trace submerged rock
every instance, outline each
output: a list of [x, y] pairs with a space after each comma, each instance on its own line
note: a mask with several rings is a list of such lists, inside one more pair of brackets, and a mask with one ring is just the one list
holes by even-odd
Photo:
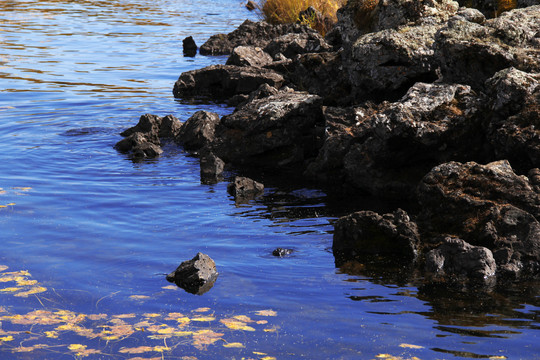
[[264, 190], [264, 185], [252, 179], [245, 177], [236, 176], [232, 182], [228, 184], [227, 189], [228, 193], [232, 195], [237, 203], [243, 203], [253, 199], [263, 194]]
[[199, 252], [193, 259], [181, 263], [176, 270], [167, 275], [166, 279], [170, 282], [173, 282], [188, 292], [199, 295], [204, 294], [212, 288], [219, 274], [216, 268], [215, 262], [207, 255]]
[[222, 179], [222, 175], [224, 170], [225, 164], [221, 159], [216, 156], [211, 152], [207, 152], [200, 156], [200, 171], [201, 181], [204, 183], [214, 183]]
[[294, 250], [293, 249], [281, 248], [277, 248], [273, 250], [272, 255], [278, 257], [284, 257], [293, 253]]

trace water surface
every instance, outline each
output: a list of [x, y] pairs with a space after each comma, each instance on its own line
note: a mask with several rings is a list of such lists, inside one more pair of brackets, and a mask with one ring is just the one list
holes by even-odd
[[[183, 121], [200, 108], [228, 115], [233, 109], [214, 104], [192, 104], [172, 98], [173, 83], [183, 71], [225, 62], [225, 57], [182, 57], [182, 39], [192, 35], [199, 46], [212, 34], [230, 32], [246, 18], [257, 19], [236, 0], [201, 1], [175, 0], [3, 0], [0, 6], [0, 206], [0, 264], [8, 267], [3, 273], [27, 270], [26, 280], [36, 280], [44, 291], [24, 297], [14, 295], [24, 290], [0, 292], [0, 359], [125, 359], [240, 358], [315, 359], [372, 359], [387, 356], [427, 359], [484, 358], [534, 359], [540, 357], [540, 293], [538, 281], [469, 296], [419, 287], [421, 281], [395, 271], [370, 270], [358, 265], [336, 270], [331, 250], [334, 219], [352, 209], [384, 207], [361, 199], [352, 204], [330, 197], [323, 191], [269, 177], [264, 198], [238, 206], [226, 191], [226, 182], [210, 185], [200, 184], [198, 160], [170, 143], [159, 159], [136, 162], [112, 149], [121, 131], [135, 124], [141, 114], [174, 115]], [[214, 287], [202, 297], [169, 287], [163, 276], [200, 251], [215, 259], [220, 275]], [[193, 334], [171, 335], [166, 330], [183, 323], [168, 319], [171, 313], [181, 313], [192, 320], [182, 329]], [[219, 321], [241, 315], [245, 325], [253, 329], [231, 329]], [[60, 322], [53, 324], [39, 323], [28, 316], [39, 309]], [[118, 331], [122, 321], [131, 329], [120, 337], [106, 339], [102, 331]], [[293, 255], [278, 259], [270, 254], [277, 247], [293, 248]], [[17, 285], [15, 281], [0, 282], [0, 291]], [[132, 353], [120, 350], [146, 346], [146, 352]], [[206, 331], [222, 334], [213, 344]], [[89, 316], [79, 322], [70, 318], [72, 314]], [[74, 345], [80, 345], [97, 352], [90, 355]], [[91, 320], [90, 314], [105, 314], [101, 320]], [[85, 336], [80, 328], [90, 329], [95, 336]], [[17, 316], [27, 319], [28, 324], [17, 323]]]

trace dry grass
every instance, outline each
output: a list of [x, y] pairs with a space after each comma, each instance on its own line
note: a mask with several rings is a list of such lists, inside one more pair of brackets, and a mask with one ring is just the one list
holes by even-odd
[[[337, 20], [336, 15], [337, 10], [345, 4], [348, 0], [263, 0], [259, 6], [259, 10], [266, 21], [273, 24], [291, 23], [300, 22], [307, 24], [324, 35]], [[299, 19], [299, 13], [311, 6], [322, 14], [323, 19], [318, 19], [314, 18], [308, 19]]]

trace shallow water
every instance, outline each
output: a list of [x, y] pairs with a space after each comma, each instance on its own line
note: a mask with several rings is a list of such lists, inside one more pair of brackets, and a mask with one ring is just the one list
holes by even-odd
[[[437, 359], [506, 357], [510, 359], [540, 359], [540, 290], [538, 282], [466, 295], [419, 287], [420, 282], [395, 271], [367, 270], [361, 266], [336, 269], [332, 252], [332, 220], [352, 209], [385, 207], [362, 198], [352, 205], [327, 196], [324, 192], [266, 177], [265, 197], [240, 206], [226, 193], [226, 182], [210, 185], [200, 184], [198, 159], [187, 156], [182, 149], [169, 144], [159, 159], [135, 163], [113, 149], [121, 131], [135, 124], [141, 114], [174, 115], [183, 121], [200, 108], [226, 114], [233, 110], [216, 104], [191, 104], [173, 99], [172, 86], [181, 72], [226, 61], [224, 57], [182, 57], [182, 39], [192, 35], [199, 46], [212, 34], [230, 32], [246, 18], [257, 19], [240, 1], [128, 0], [3, 0], [0, 4], [0, 206], [0, 265], [9, 266], [3, 273], [27, 270], [44, 291], [24, 297], [14, 296], [24, 290], [0, 291], [0, 359], [122, 359], [243, 358], [372, 359], [385, 354], [404, 358]], [[220, 275], [214, 287], [201, 297], [170, 287], [163, 276], [200, 251], [208, 254], [216, 261]], [[51, 316], [105, 314], [101, 320], [68, 321], [46, 324], [28, 316], [38, 309]], [[119, 337], [87, 336], [65, 326], [70, 324], [92, 330], [93, 334], [117, 330], [121, 320], [133, 328]], [[177, 311], [193, 320], [182, 329], [200, 334], [167, 335], [174, 321], [165, 319]], [[248, 316], [250, 329], [230, 329], [221, 320], [240, 315]], [[294, 254], [279, 259], [270, 254], [275, 247], [293, 248]], [[216, 342], [204, 337], [206, 329], [221, 334]], [[0, 290], [16, 287], [16, 281], [0, 282]], [[135, 354], [121, 350], [143, 346], [151, 348]], [[73, 344], [96, 350], [95, 355], [83, 352]], [[16, 321], [18, 315], [29, 321], [24, 324]], [[223, 346], [241, 342], [241, 348]], [[150, 326], [161, 326], [161, 334]]]

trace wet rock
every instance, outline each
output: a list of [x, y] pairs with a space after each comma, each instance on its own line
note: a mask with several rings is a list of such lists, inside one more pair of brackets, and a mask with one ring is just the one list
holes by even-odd
[[443, 77], [446, 82], [457, 82], [470, 85], [477, 90], [483, 88], [485, 81], [501, 70], [511, 67], [527, 72], [538, 72], [540, 68], [540, 58], [537, 53], [540, 42], [537, 35], [540, 30], [540, 6], [533, 6], [524, 9], [520, 9], [504, 13], [500, 17], [486, 21], [483, 25], [464, 20], [452, 19], [435, 35], [435, 56], [440, 65]]
[[264, 190], [264, 185], [260, 183], [249, 178], [245, 177], [236, 176], [232, 182], [228, 184], [227, 189], [228, 193], [235, 197], [235, 201], [248, 201], [253, 199], [263, 194]]
[[441, 277], [444, 279], [455, 277], [461, 277], [477, 279], [484, 279], [494, 276], [496, 271], [496, 264], [492, 253], [489, 249], [479, 246], [473, 246], [460, 239], [449, 236], [444, 236], [440, 241], [440, 245], [426, 254], [425, 265], [427, 273], [433, 277]]
[[371, 211], [359, 211], [338, 219], [334, 225], [335, 229], [333, 243], [333, 250], [337, 265], [345, 261], [359, 257], [376, 255], [409, 261], [415, 260], [418, 254], [419, 237], [416, 223], [411, 220], [405, 211], [398, 209], [394, 213], [381, 215]]
[[225, 65], [248, 66], [259, 67], [263, 67], [273, 62], [273, 60], [271, 56], [261, 48], [253, 46], [239, 46], [234, 48]]
[[174, 283], [188, 292], [199, 295], [203, 294], [210, 290], [215, 282], [219, 274], [216, 268], [215, 262], [207, 255], [199, 252], [193, 259], [181, 263], [176, 270], [167, 275], [166, 279], [170, 282], [174, 282]]
[[229, 162], [271, 167], [282, 167], [302, 160], [315, 154], [315, 130], [318, 123], [322, 122], [321, 101], [320, 97], [302, 92], [288, 91], [281, 91], [275, 95], [254, 100], [239, 108], [233, 113], [222, 118], [220, 123], [216, 130], [216, 140], [213, 145], [214, 152], [225, 161]]
[[332, 48], [324, 39], [320, 34], [315, 32], [316, 33], [291, 33], [283, 35], [272, 40], [263, 50], [276, 60], [279, 60], [279, 54], [283, 55], [287, 58], [293, 58], [298, 54], [325, 52], [331, 50]]
[[215, 128], [219, 122], [220, 119], [218, 114], [206, 111], [197, 111], [183, 124], [175, 139], [177, 143], [183, 146], [186, 150], [193, 151], [203, 148], [213, 142], [215, 138]]
[[195, 56], [198, 48], [193, 38], [193, 37], [190, 36], [183, 39], [183, 52], [184, 56], [192, 57]]
[[128, 129], [121, 133], [125, 138], [117, 143], [114, 147], [118, 150], [125, 153], [129, 153], [135, 158], [151, 158], [159, 156], [162, 152], [160, 138], [174, 138], [180, 130], [181, 124], [177, 118], [171, 115], [161, 117], [149, 114], [145, 114], [140, 117], [138, 124], [133, 127]]
[[250, 0], [248, 0], [246, 4], [246, 8], [251, 11], [256, 9], [257, 7], [256, 3]]
[[137, 159], [148, 158], [153, 158], [157, 157], [163, 153], [163, 151], [159, 145], [151, 141], [149, 141], [147, 137], [141, 133], [137, 132], [128, 136], [116, 144], [115, 147], [118, 151], [125, 153], [129, 153], [132, 157]]
[[288, 33], [316, 33], [316, 31], [304, 25], [296, 24], [288, 24], [272, 25], [265, 22], [255, 22], [247, 20], [235, 30], [228, 34], [219, 34], [211, 36], [200, 48], [200, 53], [204, 55], [229, 55], [236, 46], [254, 46], [263, 48], [273, 39]]
[[214, 183], [220, 180], [222, 176], [224, 169], [225, 163], [211, 152], [206, 153], [201, 155], [200, 160], [200, 171], [201, 181], [204, 183]]
[[238, 94], [248, 94], [257, 89], [260, 85], [265, 83], [278, 88], [285, 82], [283, 76], [272, 70], [253, 67], [245, 67], [230, 65], [213, 65], [205, 68], [186, 72], [181, 74], [179, 78], [175, 83], [173, 93], [176, 98], [191, 98], [204, 97], [219, 101], [228, 99]]
[[532, 274], [540, 272], [540, 225], [538, 221], [540, 214], [540, 193], [536, 192], [528, 177], [516, 175], [507, 161], [499, 161], [483, 165], [472, 162], [465, 163], [449, 162], [436, 167], [424, 177], [418, 188], [418, 196], [422, 210], [419, 215], [418, 222], [426, 234], [452, 234], [475, 246], [484, 246], [496, 254], [501, 249], [512, 249], [511, 257], [507, 258], [498, 257], [497, 267], [517, 266]]
[[272, 255], [278, 257], [284, 257], [289, 255], [293, 253], [294, 250], [293, 249], [281, 248], [277, 248], [273, 250]]

